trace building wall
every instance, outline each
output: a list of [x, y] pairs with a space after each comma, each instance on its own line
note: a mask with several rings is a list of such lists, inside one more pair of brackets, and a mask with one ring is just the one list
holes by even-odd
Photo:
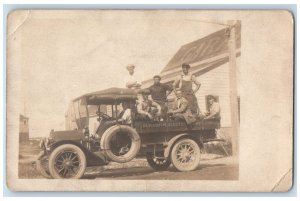
[[[219, 97], [219, 102], [221, 109], [221, 127], [231, 127], [231, 122], [230, 103], [229, 72], [229, 65], [230, 64], [226, 63], [204, 74], [197, 77], [201, 84], [201, 86], [200, 90], [196, 94], [198, 101], [199, 106], [202, 112], [205, 112], [207, 107], [206, 104], [205, 96], [210, 95], [214, 95]], [[237, 66], [239, 66], [240, 60], [239, 56], [237, 59]]]
[[19, 124], [20, 128], [19, 126], [20, 133], [28, 132], [27, 133], [29, 132], [28, 119], [26, 118], [22, 119], [21, 119]]
[[19, 127], [19, 140], [20, 142], [24, 142], [29, 140], [29, 123], [28, 125], [29, 121], [28, 123], [29, 119], [27, 118], [20, 118]]
[[28, 132], [22, 133], [24, 132], [20, 132], [19, 135], [19, 142], [25, 142], [29, 141], [29, 133]]

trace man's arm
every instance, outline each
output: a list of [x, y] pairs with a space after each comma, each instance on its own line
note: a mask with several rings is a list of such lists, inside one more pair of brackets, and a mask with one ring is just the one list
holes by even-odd
[[213, 119], [215, 116], [216, 115], [220, 113], [220, 108], [219, 104], [215, 103], [213, 107], [211, 109], [208, 116], [204, 118], [207, 119]]
[[176, 87], [179, 85], [180, 79], [176, 79], [173, 83], [172, 86], [174, 91], [176, 92]]
[[166, 95], [167, 97], [172, 93], [173, 89], [173, 87], [169, 86], [171, 85], [165, 84], [164, 85], [166, 91]]
[[196, 86], [196, 88], [193, 92], [195, 93], [200, 89], [201, 85], [201, 84], [197, 79], [195, 75], [192, 75], [192, 80]]
[[130, 109], [126, 109], [124, 113], [123, 114], [121, 119], [126, 122], [128, 121], [128, 120], [131, 116], [131, 110]]
[[133, 81], [135, 82], [127, 82], [126, 85], [127, 88], [138, 87], [142, 86], [138, 83], [136, 82], [138, 81]]
[[151, 114], [147, 112], [142, 109], [142, 106], [139, 102], [137, 105], [137, 111], [139, 114], [143, 114], [148, 116], [150, 118], [153, 116]]

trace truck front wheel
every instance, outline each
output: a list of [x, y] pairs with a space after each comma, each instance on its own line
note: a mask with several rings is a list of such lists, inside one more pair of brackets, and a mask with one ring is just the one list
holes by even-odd
[[70, 144], [64, 144], [54, 149], [49, 158], [49, 170], [52, 177], [56, 179], [78, 179], [82, 177], [85, 171], [86, 167], [86, 158], [84, 152], [77, 146]]

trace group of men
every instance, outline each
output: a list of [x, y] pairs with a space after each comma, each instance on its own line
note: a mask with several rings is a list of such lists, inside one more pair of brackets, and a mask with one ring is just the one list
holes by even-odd
[[[136, 90], [138, 95], [137, 106], [137, 118], [148, 120], [153, 120], [162, 121], [169, 117], [176, 119], [186, 120], [184, 121], [188, 124], [191, 124], [196, 121], [197, 116], [198, 117], [206, 119], [213, 119], [220, 118], [220, 106], [216, 101], [214, 96], [208, 96], [208, 100], [210, 105], [208, 112], [202, 114], [198, 106], [198, 102], [195, 93], [200, 89], [201, 85], [194, 74], [189, 73], [190, 65], [185, 63], [182, 66], [182, 72], [180, 76], [173, 82], [172, 86], [166, 85], [168, 84], [161, 83], [161, 78], [158, 74], [153, 77], [154, 84], [146, 89], [141, 89], [141, 84], [135, 72], [135, 65], [128, 65], [127, 69], [129, 73], [126, 85], [126, 87], [132, 89]], [[168, 105], [167, 96], [173, 91], [175, 92], [176, 100], [172, 109], [168, 109]], [[125, 117], [120, 117], [125, 120]]]

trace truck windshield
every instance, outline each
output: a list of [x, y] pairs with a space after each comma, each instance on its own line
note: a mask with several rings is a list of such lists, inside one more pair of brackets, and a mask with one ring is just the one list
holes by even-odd
[[75, 115], [75, 118], [78, 119], [85, 117], [87, 117], [86, 103], [85, 102], [83, 99], [79, 99], [81, 100], [75, 101], [73, 103], [73, 107]]
[[84, 99], [80, 99], [72, 102], [69, 104], [68, 110], [65, 116], [65, 126], [67, 130], [80, 129], [84, 128], [84, 126], [86, 126], [88, 122], [88, 119], [86, 103]]
[[84, 127], [88, 125], [88, 120], [87, 107], [85, 99], [80, 99], [73, 102], [73, 106], [76, 122], [77, 125], [80, 130], [84, 128]]
[[[93, 117], [99, 116], [97, 114], [98, 108], [99, 106], [97, 105], [88, 105], [88, 113], [90, 118]], [[107, 114], [107, 105], [100, 105], [100, 113], [101, 112]]]

